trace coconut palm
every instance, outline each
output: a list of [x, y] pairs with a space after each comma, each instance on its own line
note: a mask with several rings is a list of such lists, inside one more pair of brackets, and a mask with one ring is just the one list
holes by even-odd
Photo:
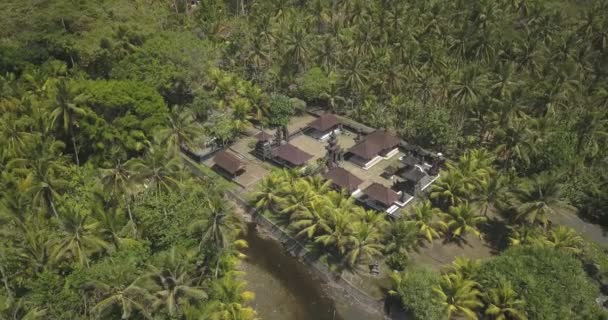
[[254, 309], [243, 305], [251, 301], [255, 296], [253, 292], [245, 290], [246, 283], [238, 278], [239, 274], [233, 271], [213, 283], [210, 293], [210, 301], [206, 303], [203, 309], [203, 314], [205, 319], [214, 320], [256, 320], [256, 313]]
[[19, 121], [11, 113], [7, 113], [7, 115], [0, 118], [0, 141], [3, 141], [7, 156], [20, 157], [24, 156], [28, 146], [31, 146], [32, 139], [35, 137], [35, 134], [27, 131]]
[[386, 245], [385, 250], [389, 253], [396, 253], [396, 252], [405, 254], [407, 252], [415, 249], [419, 241], [420, 235], [419, 230], [415, 224], [411, 221], [407, 221], [404, 219], [399, 219], [390, 225], [386, 239]]
[[179, 179], [179, 175], [181, 174], [182, 165], [180, 159], [175, 157], [168, 158], [160, 151], [156, 149], [151, 149], [142, 161], [139, 159], [133, 160], [130, 164], [131, 169], [134, 173], [134, 181], [142, 183], [145, 188], [151, 187], [153, 191], [157, 194], [161, 192], [172, 192], [178, 190], [182, 185]]
[[525, 304], [524, 300], [519, 299], [517, 292], [514, 289], [511, 283], [512, 282], [501, 280], [496, 288], [492, 288], [488, 290], [485, 296], [486, 304], [486, 311], [483, 313], [491, 319], [500, 320], [526, 320], [527, 318], [523, 309]]
[[332, 231], [328, 223], [328, 219], [330, 215], [331, 207], [329, 207], [326, 200], [321, 198], [310, 201], [308, 205], [301, 208], [291, 214], [289, 227], [295, 231], [298, 237], [304, 237], [311, 239], [318, 235], [328, 233]]
[[166, 256], [159, 266], [149, 265], [149, 272], [140, 278], [136, 283], [146, 290], [151, 297], [151, 306], [153, 310], [160, 310], [165, 312], [171, 317], [178, 316], [182, 311], [182, 307], [190, 303], [198, 304], [207, 298], [207, 294], [199, 284], [200, 279], [191, 275], [185, 261], [188, 258], [180, 256], [175, 248], [172, 248]]
[[91, 281], [84, 286], [89, 290], [93, 290], [98, 294], [100, 294], [104, 297], [91, 310], [94, 315], [99, 318], [103, 318], [114, 310], [118, 309], [121, 313], [121, 319], [130, 319], [134, 312], [148, 319], [152, 319], [151, 315], [147, 312], [146, 302], [151, 298], [146, 290], [137, 285], [137, 280], [127, 285], [117, 285], [113, 283], [104, 283], [100, 281]]
[[203, 213], [201, 218], [193, 222], [190, 226], [190, 230], [196, 234], [199, 239], [199, 249], [203, 250], [205, 246], [212, 245], [216, 250], [221, 251], [226, 249], [230, 243], [228, 239], [233, 238], [241, 229], [240, 222], [236, 216], [232, 214], [231, 209], [225, 199], [219, 195], [210, 195], [204, 202]]
[[195, 120], [194, 116], [190, 110], [175, 105], [167, 116], [168, 126], [160, 129], [157, 131], [156, 136], [161, 145], [165, 146], [169, 155], [176, 156], [180, 156], [180, 147], [192, 147], [197, 141], [201, 141], [204, 135], [204, 128]]
[[425, 238], [428, 242], [432, 242], [434, 238], [435, 239], [440, 237], [440, 233], [444, 231], [448, 227], [445, 223], [441, 221], [434, 221], [435, 217], [440, 215], [441, 211], [437, 208], [433, 208], [429, 201], [426, 201], [414, 207], [411, 212], [411, 217], [414, 223], [418, 229], [420, 237]]
[[344, 254], [349, 243], [353, 242], [352, 235], [352, 223], [348, 214], [341, 211], [336, 211], [330, 214], [329, 213], [327, 224], [329, 231], [325, 234], [321, 234], [315, 238], [315, 242], [323, 244], [326, 247], [333, 248], [342, 255]]
[[21, 299], [17, 299], [10, 297], [6, 297], [0, 296], [0, 319], [21, 320], [32, 320], [47, 319], [47, 311], [48, 310], [36, 307], [32, 308], [25, 306], [25, 301]]
[[549, 231], [548, 235], [545, 237], [538, 237], [534, 243], [550, 247], [567, 252], [574, 254], [578, 254], [582, 252], [582, 248], [584, 241], [582, 237], [574, 230], [570, 228], [563, 226], [557, 226]]
[[110, 249], [110, 244], [103, 238], [100, 223], [87, 213], [80, 208], [71, 205], [64, 207], [59, 219], [59, 232], [57, 238], [52, 240], [51, 258], [56, 262], [65, 260], [72, 261], [82, 266], [88, 267], [90, 258], [93, 254]]
[[78, 148], [76, 142], [76, 137], [74, 133], [74, 126], [77, 125], [76, 116], [85, 116], [87, 112], [82, 106], [88, 98], [86, 94], [77, 91], [72, 87], [68, 83], [65, 79], [58, 82], [56, 87], [54, 108], [51, 112], [50, 116], [51, 122], [51, 126], [53, 128], [58, 119], [59, 119], [66, 134], [69, 134], [71, 139], [75, 155], [76, 164], [79, 165]]
[[548, 222], [548, 216], [554, 212], [556, 206], [561, 205], [560, 192], [555, 176], [551, 174], [540, 174], [524, 180], [518, 185], [516, 190], [513, 191], [513, 201], [516, 203], [514, 207], [515, 211], [514, 220], [521, 223], [525, 223], [533, 225], [538, 224], [545, 226]]
[[452, 267], [451, 268], [452, 272], [457, 273], [461, 275], [466, 279], [474, 280], [481, 266], [481, 261], [473, 259], [462, 256], [458, 256], [452, 263]]
[[124, 208], [116, 206], [105, 208], [101, 206], [97, 206], [93, 212], [94, 218], [98, 221], [101, 232], [103, 234], [112, 241], [116, 248], [119, 248], [122, 244], [136, 243], [137, 231], [134, 221], [127, 217]]
[[480, 207], [482, 215], [487, 217], [488, 210], [491, 208], [502, 204], [506, 193], [506, 178], [499, 174], [493, 174], [479, 181], [478, 185], [479, 185], [477, 192], [473, 196], [472, 202], [479, 207]]
[[258, 210], [269, 210], [274, 211], [278, 210], [279, 205], [283, 203], [284, 199], [281, 195], [281, 190], [287, 187], [288, 182], [276, 174], [272, 173], [262, 179], [257, 190], [252, 194], [253, 206]]
[[468, 319], [478, 319], [475, 310], [482, 307], [481, 296], [481, 292], [477, 289], [479, 285], [474, 281], [467, 279], [462, 275], [457, 273], [450, 273], [442, 276], [440, 280], [440, 284], [432, 289], [437, 295], [437, 301], [444, 309], [448, 319], [453, 319], [461, 317]]
[[381, 234], [379, 230], [365, 223], [358, 222], [353, 224], [353, 229], [352, 240], [346, 251], [345, 255], [343, 255], [343, 262], [346, 267], [353, 270], [360, 266], [369, 265], [382, 254], [383, 246], [381, 243]]
[[67, 180], [63, 179], [60, 174], [67, 171], [64, 158], [60, 156], [55, 159], [50, 158], [48, 155], [44, 157], [31, 160], [25, 159], [20, 159], [14, 160], [8, 165], [17, 167], [16, 171], [25, 175], [25, 178], [19, 182], [18, 188], [25, 193], [32, 196], [32, 203], [39, 208], [50, 208], [52, 213], [58, 218], [55, 201], [60, 195], [60, 191], [68, 185]]
[[444, 215], [444, 221], [451, 237], [463, 238], [468, 233], [472, 233], [480, 238], [481, 235], [477, 227], [486, 220], [486, 218], [477, 214], [475, 210], [467, 203], [462, 204], [451, 208]]
[[466, 187], [465, 178], [455, 170], [451, 170], [442, 173], [440, 177], [431, 187], [430, 198], [438, 202], [438, 203], [444, 210], [451, 206], [457, 205], [466, 200], [469, 196], [468, 187]]

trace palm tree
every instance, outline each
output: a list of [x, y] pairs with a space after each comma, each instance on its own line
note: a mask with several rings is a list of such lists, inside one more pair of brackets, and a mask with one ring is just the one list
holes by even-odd
[[478, 319], [474, 309], [484, 306], [480, 299], [482, 293], [476, 288], [480, 285], [474, 281], [467, 279], [463, 276], [457, 273], [452, 273], [443, 275], [440, 280], [440, 284], [432, 289], [437, 295], [438, 301], [445, 310], [448, 319], [463, 317], [467, 319]]
[[219, 195], [210, 195], [205, 201], [202, 217], [194, 222], [190, 225], [190, 230], [197, 234], [199, 239], [199, 249], [202, 250], [205, 246], [210, 244], [219, 251], [225, 250], [230, 244], [229, 239], [232, 239], [241, 229], [240, 222], [236, 216], [232, 214], [231, 209], [225, 199]]
[[584, 241], [582, 237], [574, 230], [570, 228], [566, 227], [560, 225], [555, 228], [550, 230], [548, 236], [539, 238], [534, 242], [537, 244], [546, 246], [550, 247], [570, 253], [574, 254], [578, 254], [582, 252], [582, 248]]
[[16, 171], [25, 173], [25, 178], [19, 184], [18, 188], [28, 194], [32, 196], [32, 201], [34, 205], [40, 208], [50, 208], [52, 213], [58, 218], [58, 215], [55, 204], [55, 200], [60, 195], [59, 191], [68, 185], [68, 181], [60, 177], [60, 173], [67, 172], [63, 157], [59, 155], [56, 159], [51, 158], [51, 153], [41, 158], [37, 158], [32, 160], [24, 159], [16, 159], [9, 163], [10, 167], [17, 167]]
[[438, 180], [431, 186], [430, 198], [437, 201], [440, 207], [444, 209], [444, 210], [451, 206], [457, 205], [465, 201], [469, 197], [470, 193], [466, 180], [467, 179], [454, 169], [443, 172]]
[[176, 157], [166, 158], [161, 151], [153, 148], [148, 152], [143, 161], [138, 159], [133, 161], [130, 165], [131, 169], [135, 172], [134, 177], [134, 181], [142, 182], [145, 188], [152, 187], [157, 196], [160, 192], [171, 192], [180, 189], [182, 185], [178, 177], [181, 173], [182, 166], [180, 159]]
[[147, 313], [147, 307], [146, 303], [151, 299], [147, 291], [137, 285], [137, 280], [128, 285], [116, 285], [112, 283], [104, 283], [100, 281], [92, 281], [85, 286], [104, 296], [102, 300], [97, 303], [91, 311], [98, 319], [103, 317], [117, 308], [121, 311], [121, 319], [129, 319], [135, 311], [147, 319], [152, 319], [151, 315]]
[[343, 261], [345, 266], [350, 269], [353, 270], [359, 266], [369, 265], [371, 263], [382, 254], [383, 246], [381, 243], [381, 234], [378, 229], [365, 223], [359, 222], [353, 224], [353, 229], [352, 240], [346, 251], [346, 253], [343, 257]]
[[503, 202], [503, 199], [506, 194], [506, 178], [499, 174], [493, 174], [485, 179], [480, 180], [479, 187], [472, 200], [476, 205], [480, 207], [483, 216], [487, 217], [487, 212], [491, 207], [495, 207]]
[[137, 230], [135, 226], [135, 222], [132, 220], [128, 220], [124, 212], [124, 209], [117, 206], [106, 208], [99, 206], [97, 206], [94, 211], [94, 217], [99, 222], [99, 226], [103, 234], [105, 234], [114, 244], [117, 249], [124, 244], [133, 243], [138, 242], [134, 239], [137, 237]]
[[328, 233], [332, 231], [327, 220], [331, 215], [330, 211], [331, 209], [328, 204], [324, 199], [316, 199], [309, 202], [309, 204], [291, 214], [289, 227], [295, 231], [298, 237], [304, 236], [309, 239], [311, 239], [320, 234]]
[[345, 252], [348, 245], [353, 241], [352, 236], [352, 223], [348, 213], [340, 211], [336, 211], [329, 214], [327, 225], [329, 230], [328, 233], [320, 235], [315, 238], [315, 242], [323, 244], [326, 247], [333, 247], [342, 256]]
[[166, 147], [169, 155], [174, 156], [180, 156], [180, 147], [191, 147], [196, 141], [200, 141], [204, 134], [204, 128], [195, 120], [194, 116], [190, 110], [175, 105], [167, 116], [168, 126], [162, 128], [156, 133], [156, 137], [160, 143]]
[[10, 297], [6, 298], [0, 295], [0, 319], [23, 320], [30, 320], [47, 319], [47, 309], [42, 309], [37, 307], [31, 308], [26, 307], [24, 302], [25, 300], [20, 299], [16, 300]]
[[56, 86], [55, 99], [55, 107], [50, 115], [51, 125], [53, 128], [58, 118], [62, 123], [65, 133], [70, 135], [74, 150], [76, 163], [80, 165], [78, 154], [78, 150], [76, 142], [76, 137], [73, 129], [76, 122], [76, 116], [85, 116], [87, 112], [81, 106], [88, 98], [85, 93], [78, 92], [69, 86], [66, 80], [60, 80]]
[[238, 278], [239, 274], [234, 271], [213, 282], [211, 289], [210, 300], [204, 307], [203, 314], [206, 315], [205, 319], [216, 320], [254, 320], [256, 317], [256, 311], [250, 307], [245, 307], [244, 304], [252, 300], [255, 296], [253, 292], [245, 290], [246, 283]]
[[447, 227], [447, 225], [441, 221], [433, 221], [435, 217], [441, 214], [440, 210], [432, 207], [431, 203], [428, 201], [426, 201], [414, 207], [411, 213], [411, 215], [413, 222], [419, 230], [419, 235], [428, 241], [432, 243], [433, 239], [440, 238], [440, 232], [444, 231]]
[[305, 68], [308, 62], [309, 56], [308, 41], [308, 37], [307, 32], [296, 23], [290, 25], [285, 41], [285, 61], [290, 64], [295, 66], [295, 73], [299, 72]]
[[531, 224], [539, 224], [545, 226], [548, 222], [548, 215], [554, 212], [554, 208], [561, 204], [560, 197], [560, 191], [555, 176], [551, 174], [541, 174], [532, 177], [521, 182], [513, 193], [513, 199], [515, 203], [515, 221]]
[[137, 282], [142, 288], [146, 289], [152, 298], [151, 305], [154, 310], [161, 310], [166, 311], [169, 316], [173, 317], [180, 314], [182, 307], [189, 302], [197, 304], [207, 298], [207, 293], [198, 284], [200, 279], [192, 276], [189, 272], [183, 257], [179, 257], [174, 247], [165, 258], [162, 266], [149, 265], [150, 271]]
[[457, 273], [461, 275], [466, 279], [474, 280], [481, 266], [481, 261], [473, 259], [462, 256], [458, 256], [452, 263], [452, 272]]
[[279, 205], [283, 203], [284, 199], [281, 195], [281, 190], [284, 190], [288, 182], [276, 174], [272, 173], [271, 174], [262, 179], [257, 190], [252, 194], [253, 205], [256, 210], [269, 210], [275, 212], [278, 210]]
[[139, 161], [136, 159], [131, 159], [125, 162], [117, 161], [115, 166], [110, 168], [99, 168], [99, 174], [101, 183], [105, 192], [110, 194], [111, 197], [120, 197], [124, 200], [130, 221], [136, 233], [136, 225], [131, 210], [132, 196], [137, 192], [135, 180], [137, 174], [133, 169], [139, 165]]
[[484, 222], [486, 218], [475, 213], [475, 210], [467, 203], [463, 203], [463, 204], [450, 208], [446, 214], [444, 214], [445, 222], [450, 235], [450, 237], [457, 237], [462, 239], [468, 233], [472, 233], [479, 237], [482, 236], [477, 228], [479, 224]]
[[34, 138], [35, 134], [26, 131], [22, 124], [14, 117], [12, 113], [7, 113], [7, 116], [0, 118], [0, 141], [3, 141], [8, 155], [15, 157], [19, 157], [24, 156], [28, 146], [31, 146], [32, 139]]
[[66, 206], [59, 218], [59, 233], [57, 239], [52, 242], [52, 246], [51, 257], [57, 262], [64, 260], [72, 260], [82, 266], [89, 267], [89, 257], [98, 252], [110, 249], [110, 245], [102, 238], [100, 223], [96, 221], [87, 213], [83, 212], [81, 208], [76, 208], [73, 206]]
[[415, 224], [411, 221], [408, 221], [404, 219], [400, 219], [391, 224], [386, 239], [386, 245], [385, 250], [389, 253], [400, 253], [405, 254], [409, 251], [414, 250], [417, 246], [420, 235], [419, 230]]
[[487, 305], [484, 314], [492, 319], [499, 320], [526, 320], [527, 318], [523, 309], [525, 302], [519, 298], [510, 281], [501, 280], [498, 284], [498, 288], [492, 288], [488, 290], [485, 296], [486, 304]]

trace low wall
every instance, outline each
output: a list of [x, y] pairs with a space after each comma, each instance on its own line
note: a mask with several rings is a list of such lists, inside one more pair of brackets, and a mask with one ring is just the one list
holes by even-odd
[[257, 214], [240, 195], [230, 190], [226, 192], [235, 202], [246, 210], [252, 216], [252, 220], [261, 228], [284, 246], [285, 250], [304, 263], [321, 279], [329, 283], [336, 284], [334, 288], [339, 290], [342, 294], [347, 295], [360, 303], [375, 309], [383, 313], [384, 299], [376, 299], [368, 295], [339, 275], [331, 271], [326, 264], [319, 262], [305, 246], [304, 244], [291, 236], [279, 226], [261, 214]]

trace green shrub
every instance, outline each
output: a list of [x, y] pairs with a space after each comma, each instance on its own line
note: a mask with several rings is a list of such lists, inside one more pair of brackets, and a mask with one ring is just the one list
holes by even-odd
[[445, 316], [440, 304], [435, 301], [435, 294], [432, 288], [439, 284], [440, 275], [438, 273], [424, 269], [414, 269], [400, 274], [400, 280], [396, 290], [395, 290], [405, 310], [411, 314], [413, 320], [443, 320]]
[[483, 288], [489, 288], [496, 287], [501, 279], [510, 281], [514, 286], [515, 290], [526, 303], [525, 308], [530, 319], [546, 320], [569, 319], [589, 319], [598, 318], [601, 313], [595, 301], [599, 295], [598, 288], [592, 284], [584, 272], [582, 265], [577, 259], [569, 254], [551, 248], [529, 247], [517, 247], [508, 250], [501, 255], [484, 263], [481, 267], [478, 277], [479, 281]]

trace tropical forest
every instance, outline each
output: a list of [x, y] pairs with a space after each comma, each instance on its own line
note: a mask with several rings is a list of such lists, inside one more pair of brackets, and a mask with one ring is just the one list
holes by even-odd
[[230, 320], [527, 320], [608, 320], [608, 0], [9, 0], [2, 0], [0, 26], [0, 320], [79, 319]]

